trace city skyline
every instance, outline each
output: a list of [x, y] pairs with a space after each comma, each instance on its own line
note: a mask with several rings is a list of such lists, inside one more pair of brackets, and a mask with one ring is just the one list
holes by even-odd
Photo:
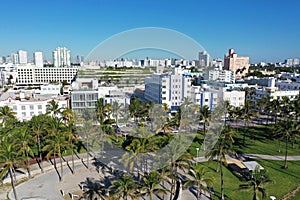
[[222, 58], [229, 48], [234, 48], [242, 56], [249, 56], [251, 64], [262, 61], [269, 62], [279, 62], [289, 58], [300, 58], [299, 43], [300, 28], [297, 12], [300, 3], [294, 0], [284, 3], [277, 1], [256, 1], [247, 2], [233, 1], [229, 3], [225, 1], [214, 1], [210, 2], [189, 0], [183, 3], [167, 1], [156, 3], [149, 1], [109, 1], [105, 0], [97, 1], [93, 0], [87, 1], [52, 1], [41, 4], [37, 1], [33, 0], [29, 2], [10, 1], [1, 3], [3, 8], [13, 8], [2, 10], [4, 18], [2, 25], [3, 30], [0, 34], [0, 55], [4, 56], [19, 50], [27, 50], [29, 55], [36, 51], [42, 51], [47, 59], [51, 59], [51, 52], [58, 46], [64, 46], [71, 50], [73, 56], [80, 55], [86, 56], [93, 48], [106, 39], [113, 35], [126, 30], [142, 27], [161, 27], [176, 30], [194, 39], [205, 48], [212, 58]]

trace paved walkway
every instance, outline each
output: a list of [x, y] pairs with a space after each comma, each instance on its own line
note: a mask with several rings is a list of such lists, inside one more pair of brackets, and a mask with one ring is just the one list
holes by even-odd
[[[109, 175], [107, 174], [102, 174], [97, 172], [95, 167], [90, 164], [88, 170], [86, 167], [86, 154], [80, 154], [75, 161], [75, 174], [73, 175], [70, 169], [67, 165], [72, 165], [71, 160], [71, 156], [65, 157], [64, 166], [64, 177], [62, 182], [60, 182], [56, 171], [52, 163], [48, 161], [43, 161], [43, 166], [45, 173], [41, 175], [41, 170], [37, 164], [31, 165], [31, 173], [35, 177], [17, 186], [17, 193], [19, 199], [29, 199], [29, 197], [35, 197], [36, 200], [63, 200], [63, 197], [60, 191], [64, 191], [66, 195], [70, 192], [79, 191], [80, 189], [80, 182], [85, 181], [89, 177], [96, 179], [102, 178]], [[255, 154], [242, 154], [243, 157], [264, 159], [269, 160], [284, 160], [284, 156], [278, 156]], [[196, 199], [194, 195], [188, 190], [183, 190], [181, 198], [183, 200], [189, 200]], [[300, 156], [288, 156], [288, 160], [293, 161], [300, 160]], [[197, 162], [204, 162], [208, 160], [203, 157], [200, 157], [193, 159]], [[27, 177], [27, 173], [25, 171], [24, 174], [17, 174], [17, 179], [19, 180], [22, 178]], [[6, 199], [6, 194], [0, 194], [0, 200]], [[10, 177], [7, 177], [3, 182], [10, 182]], [[57, 160], [57, 168], [60, 173], [60, 169], [58, 159]], [[11, 191], [9, 195], [10, 199], [14, 199]], [[200, 198], [203, 199], [208, 199], [206, 198]]]

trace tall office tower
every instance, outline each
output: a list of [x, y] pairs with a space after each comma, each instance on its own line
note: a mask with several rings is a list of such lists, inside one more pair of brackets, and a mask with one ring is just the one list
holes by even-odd
[[19, 58], [18, 54], [14, 53], [11, 53], [11, 56], [10, 56], [12, 60], [12, 63], [15, 64], [19, 64]]
[[27, 51], [21, 50], [18, 51], [19, 64], [27, 64], [28, 60], [27, 62]]
[[71, 65], [71, 59], [70, 50], [69, 50], [65, 47], [57, 47], [53, 52], [53, 63], [55, 67], [70, 67]]
[[43, 67], [43, 53], [41, 52], [34, 52], [33, 56], [34, 60], [34, 62], [35, 66], [39, 67]]
[[210, 65], [210, 58], [209, 54], [205, 51], [201, 52], [199, 54], [199, 63], [200, 67], [206, 67]]
[[229, 53], [224, 56], [224, 69], [227, 70], [234, 71], [235, 73], [236, 78], [238, 79], [247, 74], [249, 69], [249, 57], [239, 57], [238, 58], [237, 53], [234, 52], [234, 49], [229, 49]]

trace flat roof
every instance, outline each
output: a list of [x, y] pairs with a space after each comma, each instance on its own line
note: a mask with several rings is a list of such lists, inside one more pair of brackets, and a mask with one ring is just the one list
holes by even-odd
[[242, 162], [247, 168], [249, 171], [252, 171], [258, 166], [260, 170], [263, 170], [264, 169], [260, 164], [255, 161], [245, 161], [247, 162]]

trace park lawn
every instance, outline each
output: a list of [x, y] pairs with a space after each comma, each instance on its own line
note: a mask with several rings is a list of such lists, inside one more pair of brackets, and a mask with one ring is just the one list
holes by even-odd
[[[285, 154], [285, 142], [281, 142], [281, 152], [278, 152], [278, 144], [279, 144], [278, 140], [273, 139], [272, 136], [272, 131], [270, 127], [271, 126], [260, 126], [256, 127], [250, 127], [247, 129], [239, 129], [237, 135], [235, 149], [237, 153], [243, 153], [260, 154], [273, 155], [284, 156]], [[300, 149], [299, 140], [295, 144], [293, 149], [291, 142], [288, 145], [288, 155], [300, 155]], [[246, 134], [246, 146], [243, 146], [243, 137], [244, 131]]]
[[[279, 199], [300, 185], [300, 175], [299, 173], [300, 161], [292, 161], [288, 162], [288, 169], [280, 169], [284, 162], [280, 161], [259, 160], [256, 161], [261, 164], [265, 169], [272, 182], [266, 185], [265, 186], [268, 196], [272, 195]], [[239, 185], [247, 182], [241, 182], [231, 171], [224, 167], [223, 166], [224, 175], [225, 197], [226, 195], [228, 200], [242, 199], [245, 200], [252, 200], [253, 196], [252, 189], [246, 190], [239, 190]], [[217, 164], [216, 162], [206, 162], [202, 165], [206, 166], [211, 173], [211, 175], [215, 180], [213, 185], [215, 192], [214, 199], [218, 199], [218, 196], [220, 196], [221, 189], [220, 184], [220, 173], [216, 173], [215, 171]], [[300, 193], [293, 199], [300, 199]]]
[[[283, 196], [296, 188], [300, 185], [300, 175], [299, 171], [300, 167], [300, 161], [288, 161], [288, 169], [282, 169], [283, 163], [284, 165], [283, 161], [278, 161], [262, 160], [260, 159], [256, 161], [261, 164], [267, 171], [267, 173], [272, 182], [264, 187], [268, 190], [268, 195], [272, 195], [276, 197], [277, 199], [281, 199]], [[300, 198], [299, 194], [298, 195]]]

